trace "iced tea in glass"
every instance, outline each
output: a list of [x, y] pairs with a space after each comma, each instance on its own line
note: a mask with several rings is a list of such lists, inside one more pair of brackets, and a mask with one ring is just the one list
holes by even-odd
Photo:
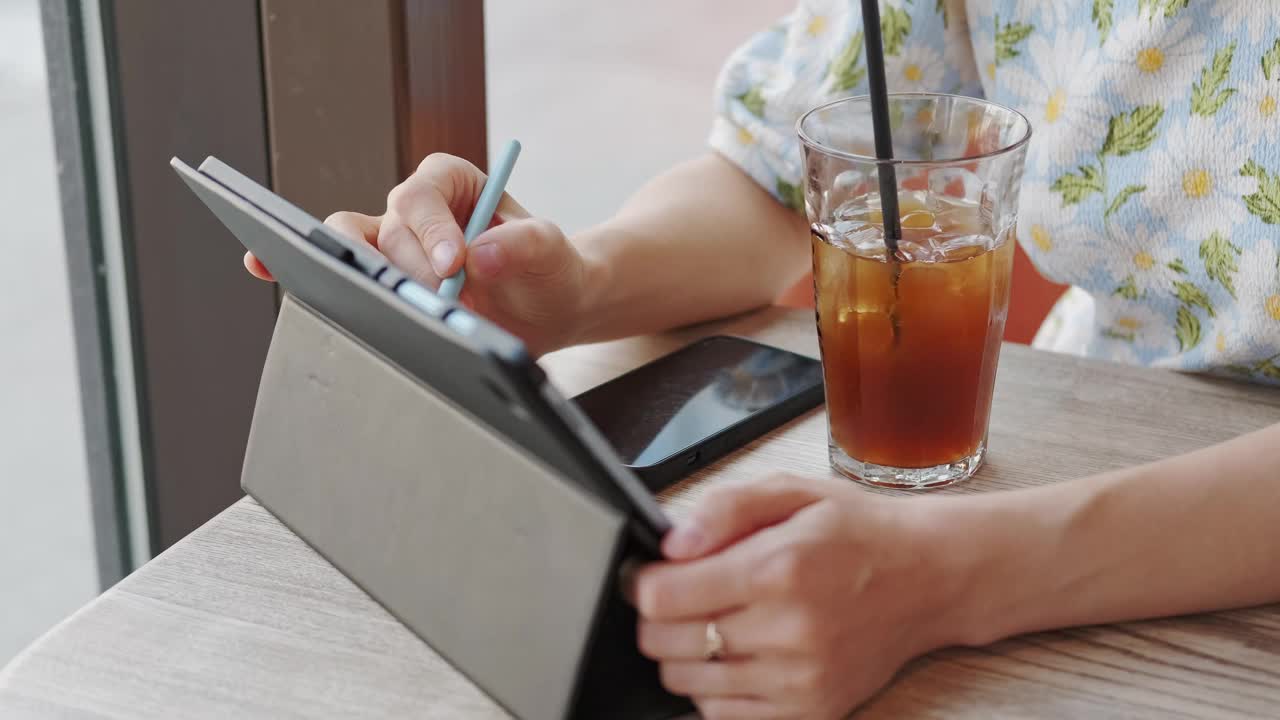
[[869, 100], [862, 98], [845, 99], [810, 111], [798, 124], [805, 151], [807, 208], [811, 222], [816, 311], [825, 377], [831, 460], [837, 470], [858, 480], [882, 486], [917, 488], [950, 484], [972, 476], [984, 458], [994, 382], [1009, 299], [1018, 193], [1030, 125], [1020, 113], [985, 101], [948, 95], [890, 94], [898, 204], [902, 233], [894, 252], [884, 236], [879, 177], [886, 162], [874, 159]]

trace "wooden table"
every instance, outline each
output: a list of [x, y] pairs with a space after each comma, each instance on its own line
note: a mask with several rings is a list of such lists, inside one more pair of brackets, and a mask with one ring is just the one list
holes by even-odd
[[[375, 717], [502, 718], [503, 712], [250, 498], [236, 504], [56, 627], [0, 671], [0, 718], [252, 718]], [[865, 718], [1114, 717], [1280, 717], [1280, 605], [1247, 610], [1025, 636], [986, 648], [945, 650], [918, 660], [857, 715]], [[1052, 482], [1175, 454], [1280, 421], [1280, 393], [1246, 385], [1083, 361], [1009, 345], [1004, 349], [993, 418], [989, 462], [976, 479], [954, 492], [983, 492]], [[816, 355], [811, 314], [773, 310], [711, 327], [560, 352], [544, 363], [564, 390], [575, 393], [712, 331], [735, 332]], [[827, 475], [825, 419], [814, 412], [669, 492], [668, 505], [676, 514], [712, 482], [782, 469]]]

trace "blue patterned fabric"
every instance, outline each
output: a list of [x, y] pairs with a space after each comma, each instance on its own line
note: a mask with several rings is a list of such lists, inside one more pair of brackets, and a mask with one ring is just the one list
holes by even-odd
[[[927, 90], [985, 97], [1023, 111], [1034, 125], [1021, 204], [1018, 238], [1043, 275], [1078, 288], [1048, 321], [1051, 326], [1089, 324], [1070, 333], [1090, 355], [1129, 363], [1222, 373], [1280, 385], [1280, 36], [1280, 0], [881, 0], [882, 26], [890, 91]], [[752, 39], [731, 57], [720, 78], [711, 144], [786, 204], [802, 212], [802, 163], [793, 125], [805, 110], [828, 100], [867, 92], [859, 4], [851, 0], [803, 0], [792, 14]], [[1088, 312], [1072, 312], [1086, 292]]]

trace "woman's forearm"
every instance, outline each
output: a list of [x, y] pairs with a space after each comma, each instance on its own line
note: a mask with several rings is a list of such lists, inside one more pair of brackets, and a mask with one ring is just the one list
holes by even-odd
[[578, 342], [589, 342], [655, 331], [721, 317], [768, 304], [801, 276], [810, 264], [805, 220], [776, 202], [746, 174], [720, 156], [712, 154], [676, 167], [655, 179], [633, 196], [612, 220], [572, 238], [587, 263], [588, 284]]
[[1044, 629], [1166, 616], [1280, 601], [1280, 424], [1221, 444], [1151, 464], [1048, 487], [961, 499], [949, 516], [954, 525], [943, 532], [964, 540], [955, 565], [965, 568], [954, 626], [961, 629], [953, 641], [980, 645], [1009, 636]]

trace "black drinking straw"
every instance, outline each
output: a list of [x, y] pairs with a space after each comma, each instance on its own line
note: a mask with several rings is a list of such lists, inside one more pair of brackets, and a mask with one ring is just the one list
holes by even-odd
[[[887, 87], [884, 65], [884, 57], [878, 0], [862, 0], [862, 11], [864, 27], [865, 48], [876, 155], [879, 160], [892, 160], [893, 148]], [[880, 163], [878, 167], [884, 238], [892, 259], [896, 262], [901, 230], [895, 167], [890, 163]]]

